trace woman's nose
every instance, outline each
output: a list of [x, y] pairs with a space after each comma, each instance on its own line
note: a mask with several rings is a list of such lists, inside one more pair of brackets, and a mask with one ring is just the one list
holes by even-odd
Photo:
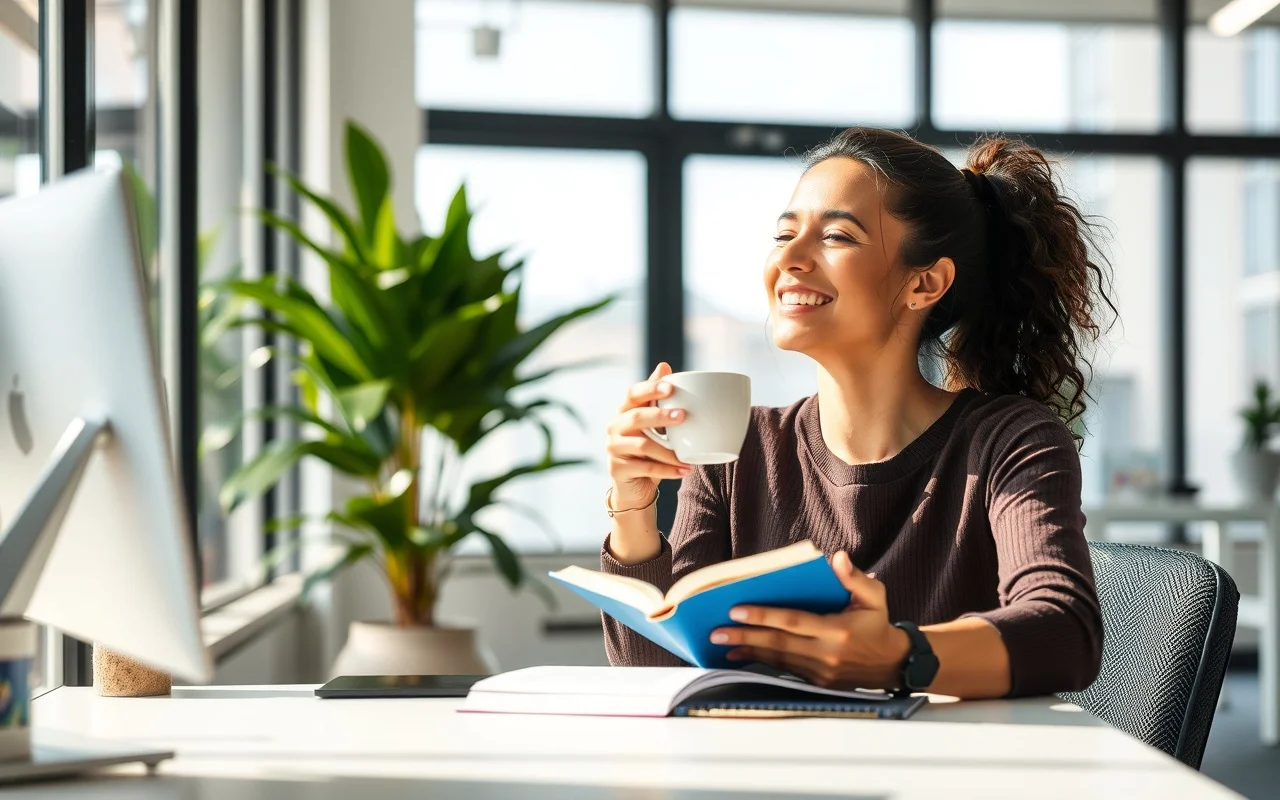
[[786, 244], [780, 252], [778, 264], [779, 269], [788, 272], [809, 272], [815, 268], [815, 263], [810, 249], [805, 244], [801, 238], [797, 237]]

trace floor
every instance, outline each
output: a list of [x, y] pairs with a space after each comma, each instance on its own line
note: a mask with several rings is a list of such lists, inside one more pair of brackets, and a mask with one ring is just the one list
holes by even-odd
[[1215, 716], [1202, 765], [1202, 773], [1253, 800], [1271, 800], [1280, 796], [1280, 748], [1263, 747], [1258, 738], [1258, 723], [1259, 687], [1256, 673], [1234, 672], [1228, 674], [1226, 683], [1227, 703]]

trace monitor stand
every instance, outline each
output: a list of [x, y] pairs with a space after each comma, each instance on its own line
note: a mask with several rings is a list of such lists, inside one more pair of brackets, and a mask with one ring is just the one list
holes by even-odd
[[[75, 418], [56, 445], [33, 490], [21, 508], [0, 534], [0, 618], [21, 616], [26, 609], [91, 455], [111, 435], [108, 421]], [[151, 773], [160, 762], [173, 757], [174, 753], [89, 739], [57, 731], [33, 728], [31, 757], [0, 762], [0, 785], [71, 776], [104, 767], [130, 763], [144, 763]]]
[[34, 728], [31, 758], [0, 762], [0, 786], [76, 776], [94, 770], [126, 764], [139, 763], [146, 765], [147, 774], [153, 774], [160, 762], [174, 757], [174, 752], [141, 748], [135, 745], [126, 745], [80, 737], [56, 731], [43, 731]]

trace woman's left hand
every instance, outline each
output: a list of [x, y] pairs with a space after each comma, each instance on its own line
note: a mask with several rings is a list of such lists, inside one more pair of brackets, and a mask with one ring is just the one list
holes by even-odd
[[850, 608], [837, 614], [821, 615], [793, 610], [755, 606], [740, 606], [733, 609], [729, 616], [746, 627], [719, 628], [712, 633], [712, 643], [734, 646], [727, 656], [730, 660], [763, 663], [794, 674], [820, 686], [835, 688], [897, 688], [902, 663], [910, 650], [910, 640], [905, 632], [891, 625], [888, 618], [885, 587], [881, 582], [857, 569], [843, 550], [833, 557], [832, 566], [838, 578], [851, 595]]

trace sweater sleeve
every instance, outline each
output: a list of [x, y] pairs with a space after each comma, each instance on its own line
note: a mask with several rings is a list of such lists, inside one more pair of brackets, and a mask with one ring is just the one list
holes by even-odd
[[[694, 570], [729, 558], [728, 515], [719, 486], [725, 467], [721, 466], [700, 466], [682, 480], [673, 530], [663, 539], [661, 552], [650, 560], [632, 565], [622, 565], [611, 555], [607, 537], [602, 549], [601, 566], [603, 572], [638, 579], [652, 584], [665, 593], [676, 580]], [[607, 655], [611, 664], [625, 666], [688, 666], [684, 661], [606, 614], [602, 614]]]
[[986, 619], [999, 630], [1009, 655], [1011, 674], [1011, 697], [1085, 689], [1095, 679], [1101, 664], [1103, 629], [1081, 509], [1081, 471], [1074, 440], [1064, 423], [1046, 413], [1040, 413], [1025, 426], [1019, 424], [997, 444], [988, 487], [988, 515], [998, 561], [998, 609], [972, 615]]

